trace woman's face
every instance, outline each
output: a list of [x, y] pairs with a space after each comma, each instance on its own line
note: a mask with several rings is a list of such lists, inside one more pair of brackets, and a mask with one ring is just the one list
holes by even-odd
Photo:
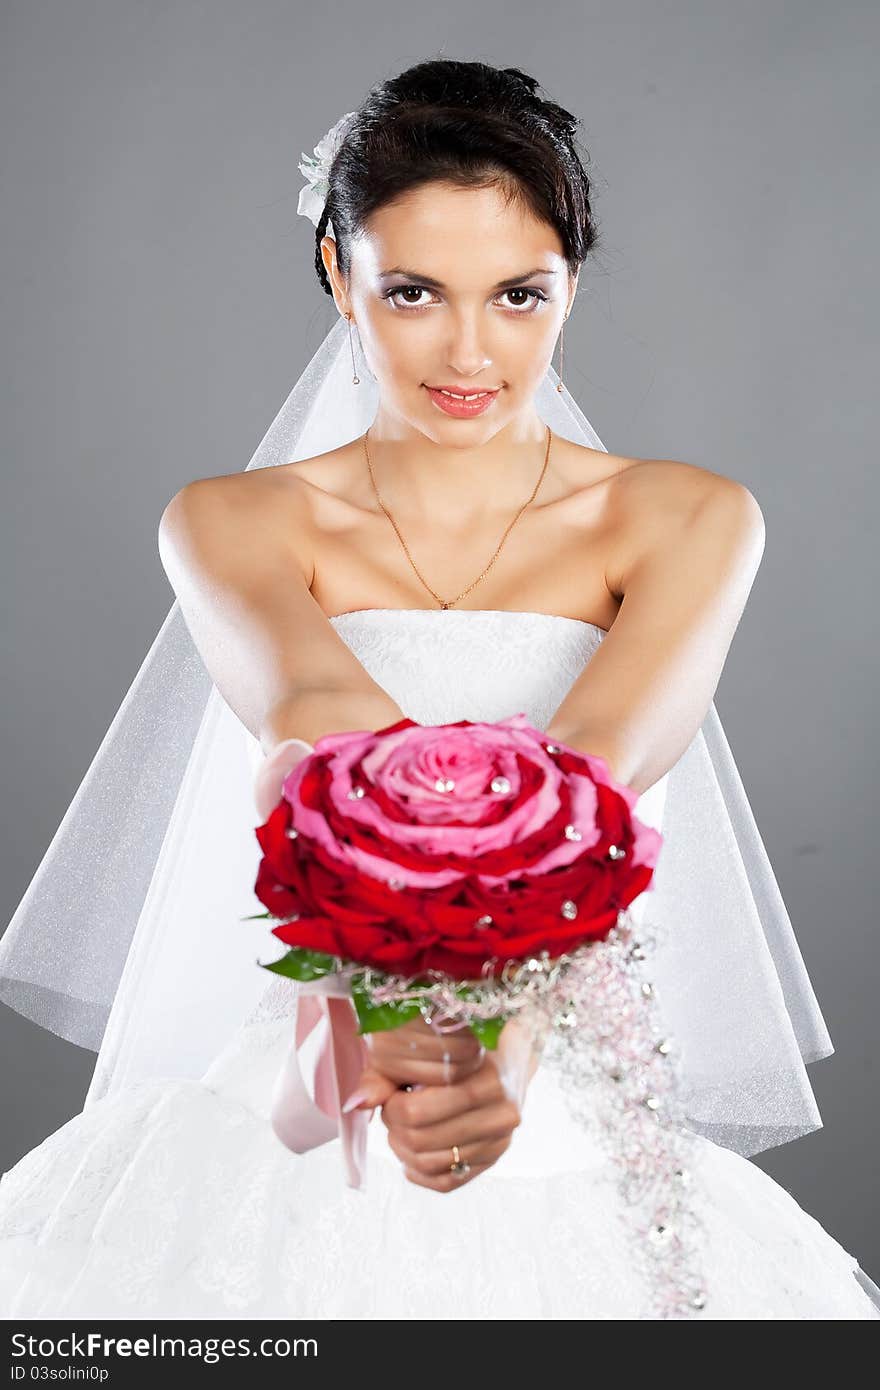
[[[321, 251], [340, 313], [350, 312], [369, 365], [379, 384], [380, 410], [386, 426], [408, 426], [447, 447], [479, 445], [516, 419], [537, 420], [533, 399], [552, 357], [559, 331], [578, 282], [569, 275], [558, 232], [495, 188], [465, 189], [433, 181], [372, 214], [367, 232], [352, 245], [350, 278], [346, 283], [336, 265], [334, 239], [324, 237]], [[468, 415], [449, 414], [439, 404], [429, 388], [445, 387], [498, 391], [487, 408]]]

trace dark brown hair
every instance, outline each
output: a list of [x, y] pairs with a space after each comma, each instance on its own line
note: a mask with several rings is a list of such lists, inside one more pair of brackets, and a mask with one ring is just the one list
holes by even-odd
[[577, 118], [557, 104], [537, 95], [538, 81], [515, 67], [498, 69], [480, 61], [427, 60], [370, 89], [331, 164], [328, 198], [315, 232], [315, 267], [324, 290], [333, 295], [319, 245], [331, 220], [337, 245], [337, 262], [343, 275], [350, 273], [349, 248], [353, 237], [365, 229], [371, 212], [416, 187], [437, 179], [468, 187], [501, 187], [511, 199], [519, 199], [539, 218], [557, 228], [570, 272], [573, 276], [597, 243], [599, 237], [590, 204], [590, 182], [576, 144]]

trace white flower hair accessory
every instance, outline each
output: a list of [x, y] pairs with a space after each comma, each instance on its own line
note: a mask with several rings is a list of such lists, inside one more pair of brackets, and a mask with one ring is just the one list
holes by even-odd
[[[329, 191], [329, 175], [332, 162], [357, 112], [349, 112], [340, 119], [319, 142], [314, 151], [314, 156], [303, 155], [297, 167], [309, 182], [300, 190], [297, 212], [308, 217], [317, 228]], [[332, 230], [328, 222], [328, 234]]]

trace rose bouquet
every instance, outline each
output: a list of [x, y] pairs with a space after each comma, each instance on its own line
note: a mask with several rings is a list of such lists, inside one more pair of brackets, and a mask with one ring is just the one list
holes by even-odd
[[[272, 1118], [277, 1135], [297, 1153], [340, 1133], [351, 1186], [360, 1186], [367, 1116], [343, 1109], [367, 1059], [362, 1036], [421, 1016], [436, 1029], [470, 1028], [486, 1048], [494, 1048], [508, 1019], [521, 1018], [541, 1050], [550, 1037], [559, 1043], [547, 1051], [567, 1086], [573, 1111], [592, 1125], [598, 1116], [622, 1163], [624, 1196], [642, 1208], [645, 1250], [663, 1257], [664, 1316], [677, 1316], [683, 1297], [696, 1309], [701, 1295], [688, 1271], [687, 1221], [673, 1176], [682, 1168], [669, 1039], [660, 1037], [652, 985], [640, 975], [648, 937], [626, 909], [650, 884], [662, 844], [661, 834], [635, 817], [636, 793], [614, 781], [605, 760], [550, 740], [520, 713], [492, 723], [465, 720], [427, 727], [405, 718], [382, 729], [324, 735], [283, 780], [281, 797], [256, 833], [263, 855], [254, 889], [287, 952], [264, 968], [299, 981], [296, 1042], [276, 1088]], [[330, 1024], [311, 1101], [298, 1068], [297, 1051], [321, 1017]], [[676, 1273], [674, 1298], [669, 1295], [669, 1271]]]
[[491, 1048], [506, 1016], [521, 1007], [508, 983], [512, 967], [529, 966], [535, 957], [559, 959], [586, 943], [606, 938], [622, 910], [649, 884], [662, 837], [631, 814], [636, 794], [612, 782], [605, 761], [550, 743], [520, 714], [501, 721], [425, 727], [406, 719], [379, 731], [325, 735], [285, 778], [278, 806], [256, 833], [264, 854], [254, 892], [279, 922], [272, 932], [290, 951], [267, 968], [303, 981], [347, 968], [361, 1032], [394, 1026], [420, 1013], [452, 1011]]

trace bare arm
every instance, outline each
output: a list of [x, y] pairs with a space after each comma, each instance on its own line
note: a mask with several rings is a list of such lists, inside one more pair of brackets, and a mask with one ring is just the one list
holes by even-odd
[[[619, 583], [624, 598], [612, 627], [556, 711], [546, 733], [582, 751], [603, 756], [617, 779], [641, 795], [673, 766], [695, 736], [706, 715], [763, 554], [765, 529], [758, 502], [746, 487], [722, 476], [671, 463], [669, 469], [632, 479], [651, 524], [642, 528], [640, 544], [633, 549], [623, 574], [608, 584]], [[676, 479], [685, 486], [669, 488], [677, 467], [690, 470]]]
[[371, 677], [337, 633], [308, 589], [313, 575], [304, 525], [298, 525], [289, 487], [277, 494], [278, 513], [270, 520], [268, 491], [257, 493], [252, 480], [235, 477], [200, 479], [185, 486], [167, 505], [159, 527], [159, 553], [196, 646], [221, 695], [268, 755], [281, 740], [297, 736], [312, 744], [323, 733], [382, 727], [403, 717], [399, 706]]

